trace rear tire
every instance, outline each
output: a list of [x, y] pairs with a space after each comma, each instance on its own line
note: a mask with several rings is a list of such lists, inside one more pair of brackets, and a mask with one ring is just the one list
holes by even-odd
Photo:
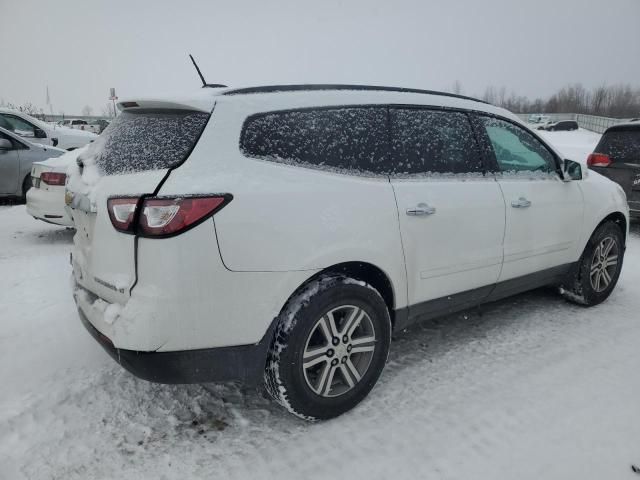
[[21, 198], [24, 203], [26, 203], [26, 196], [28, 191], [32, 186], [32, 180], [30, 175], [29, 175], [24, 179], [22, 187], [22, 196]]
[[348, 411], [365, 398], [377, 381], [385, 365], [388, 356], [391, 334], [391, 323], [388, 309], [380, 293], [368, 284], [344, 276], [326, 275], [305, 286], [291, 298], [280, 314], [265, 371], [265, 382], [268, 391], [273, 398], [292, 413], [306, 420], [330, 419]]
[[622, 267], [624, 255], [624, 235], [619, 225], [612, 221], [608, 221], [597, 228], [589, 240], [579, 261], [561, 288], [561, 292], [566, 299], [572, 302], [587, 306], [594, 306], [606, 300], [616, 286]]

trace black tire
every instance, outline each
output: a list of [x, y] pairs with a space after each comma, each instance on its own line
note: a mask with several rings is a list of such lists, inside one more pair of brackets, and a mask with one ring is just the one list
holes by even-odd
[[[607, 299], [616, 285], [622, 268], [625, 248], [623, 231], [618, 224], [612, 221], [608, 221], [597, 228], [589, 240], [579, 261], [561, 287], [561, 291], [567, 300], [586, 306], [594, 306]], [[612, 239], [616, 244], [611, 248], [617, 252], [617, 263], [608, 275], [611, 281], [601, 290], [595, 288], [592, 281], [592, 268], [595, 261], [596, 251], [605, 239]]]
[[32, 180], [30, 175], [29, 175], [27, 176], [26, 176], [23, 182], [22, 189], [22, 198], [21, 196], [22, 201], [26, 203], [26, 196], [28, 191], [32, 186]]
[[[377, 381], [385, 365], [388, 355], [391, 336], [391, 322], [388, 308], [378, 291], [364, 282], [337, 275], [327, 275], [307, 284], [291, 298], [280, 314], [265, 371], [265, 382], [267, 390], [274, 399], [292, 413], [304, 419], [312, 421], [336, 417], [353, 408], [366, 397]], [[355, 352], [358, 347], [350, 347], [344, 335], [344, 345], [340, 343], [335, 352], [335, 359], [326, 359], [324, 353], [319, 368], [333, 370], [334, 374], [317, 374], [318, 382], [321, 392], [315, 391], [309, 379], [310, 369], [303, 368], [303, 358], [314, 335], [318, 335], [320, 319], [336, 318], [334, 324], [344, 326], [349, 315], [345, 313], [341, 324], [339, 318], [341, 310], [350, 308], [354, 317], [360, 315], [356, 330], [349, 334], [349, 342], [357, 342], [356, 333], [366, 321], [367, 328], [372, 327], [375, 336], [372, 353], [363, 354]], [[349, 348], [347, 363], [352, 366], [362, 358], [357, 355], [367, 355], [368, 362], [358, 381], [352, 386], [347, 385], [348, 368], [343, 356], [344, 348]], [[334, 391], [333, 382], [345, 384], [334, 388], [351, 388], [335, 396], [325, 396], [323, 390], [329, 395]], [[332, 348], [328, 340], [321, 348]], [[339, 364], [332, 366], [338, 357], [342, 358]], [[358, 377], [352, 376], [351, 383]], [[334, 380], [322, 380], [330, 377]]]

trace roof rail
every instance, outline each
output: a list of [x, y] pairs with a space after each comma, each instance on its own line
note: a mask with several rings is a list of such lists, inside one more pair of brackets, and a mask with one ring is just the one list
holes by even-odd
[[252, 94], [301, 91], [341, 90], [374, 91], [381, 91], [437, 95], [457, 98], [475, 101], [483, 103], [488, 102], [471, 97], [451, 93], [420, 89], [397, 87], [362, 85], [338, 84], [295, 84], [293, 85], [277, 85], [250, 87], [234, 89], [226, 91], [221, 95], [229, 95]]

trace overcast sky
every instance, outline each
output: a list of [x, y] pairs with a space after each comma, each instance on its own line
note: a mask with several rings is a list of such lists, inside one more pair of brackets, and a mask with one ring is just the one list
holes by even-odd
[[19, 104], [29, 101], [44, 109], [48, 84], [55, 113], [78, 114], [86, 104], [99, 114], [107, 100], [109, 87], [115, 87], [120, 98], [151, 92], [176, 91], [198, 87], [199, 81], [186, 55], [193, 52], [210, 84], [216, 82], [233, 86], [278, 83], [362, 83], [448, 90], [459, 79], [465, 94], [480, 96], [488, 85], [503, 86], [529, 97], [546, 96], [568, 83], [580, 82], [588, 88], [604, 82], [640, 84], [640, 0], [482, 0], [472, 1], [346, 0], [298, 1], [256, 0], [194, 1], [84, 0], [0, 0], [0, 100]]

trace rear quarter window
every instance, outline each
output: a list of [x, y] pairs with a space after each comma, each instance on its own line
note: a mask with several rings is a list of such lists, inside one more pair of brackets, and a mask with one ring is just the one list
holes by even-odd
[[385, 107], [341, 107], [272, 112], [251, 116], [245, 122], [240, 141], [240, 149], [244, 155], [264, 160], [313, 168], [334, 169], [342, 173], [383, 174], [388, 170], [387, 133], [386, 123], [387, 115]]
[[176, 167], [185, 160], [197, 142], [210, 116], [208, 113], [184, 110], [155, 110], [146, 110], [124, 111], [117, 116], [97, 139], [91, 143], [83, 158], [92, 157], [99, 169], [106, 175], [113, 175], [171, 168]]

